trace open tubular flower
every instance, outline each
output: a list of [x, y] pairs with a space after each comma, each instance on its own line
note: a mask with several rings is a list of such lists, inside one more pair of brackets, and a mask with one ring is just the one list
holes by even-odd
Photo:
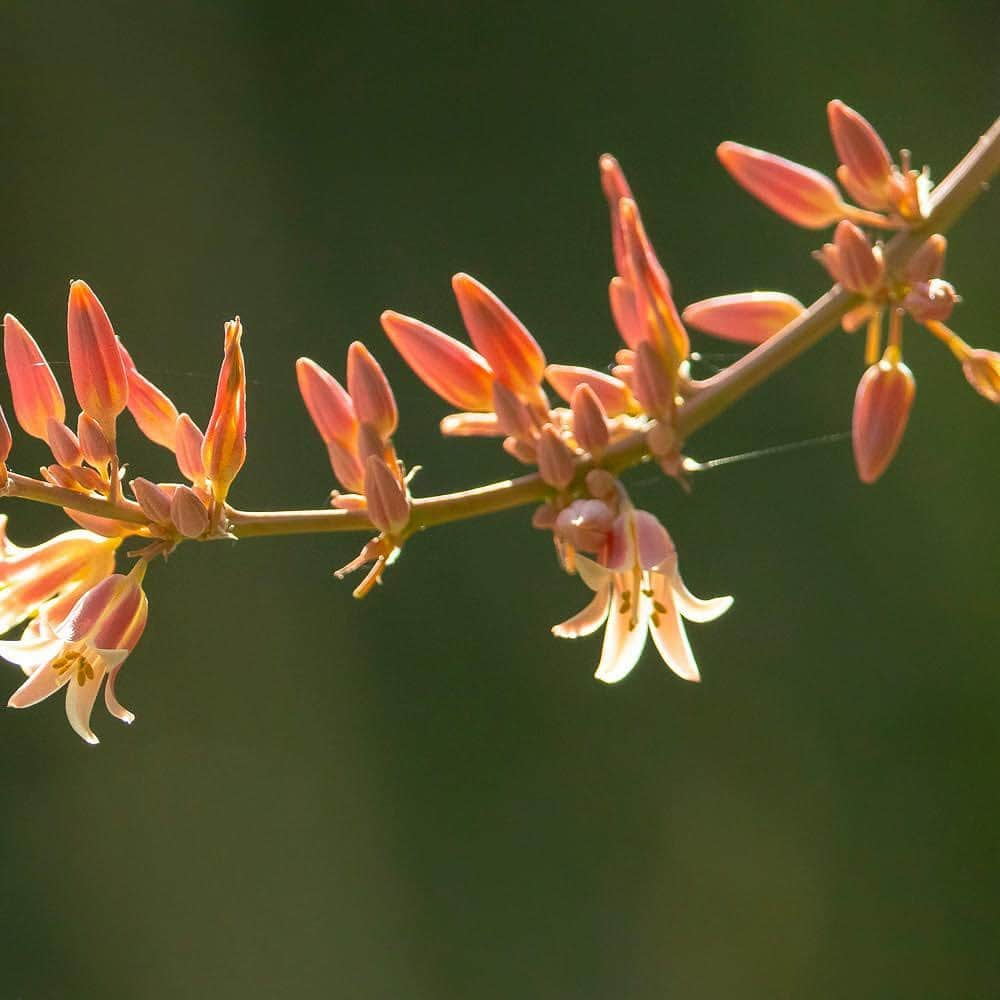
[[61, 622], [36, 639], [0, 642], [0, 656], [26, 670], [27, 679], [10, 698], [8, 707], [28, 708], [65, 687], [67, 719], [74, 731], [88, 743], [95, 744], [99, 741], [90, 727], [90, 715], [102, 683], [106, 676], [105, 701], [108, 712], [126, 723], [133, 722], [134, 715], [121, 705], [115, 694], [115, 681], [123, 663], [140, 638], [146, 623], [148, 604], [141, 585], [147, 564], [141, 560], [128, 575], [114, 574], [104, 579], [81, 597]]

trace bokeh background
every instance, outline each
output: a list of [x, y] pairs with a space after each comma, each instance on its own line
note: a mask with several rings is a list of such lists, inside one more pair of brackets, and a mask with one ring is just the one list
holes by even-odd
[[[599, 642], [561, 643], [547, 631], [586, 599], [520, 510], [415, 538], [381, 590], [359, 605], [331, 574], [361, 542], [345, 535], [185, 547], [149, 573], [151, 623], [119, 686], [139, 720], [128, 730], [96, 710], [101, 747], [87, 748], [66, 727], [60, 701], [2, 716], [0, 997], [693, 998], [1000, 996], [998, 896], [997, 412], [970, 391], [945, 351], [914, 332], [906, 346], [920, 389], [907, 440], [890, 474], [874, 489], [856, 483], [847, 442], [726, 466], [698, 478], [691, 498], [648, 470], [631, 475], [634, 498], [670, 525], [692, 590], [738, 598], [718, 624], [690, 628], [705, 682], [682, 684], [649, 652], [628, 682], [610, 689], [592, 680]], [[681, 303], [728, 291], [777, 286], [808, 300], [825, 286], [808, 254], [820, 237], [785, 224], [740, 192], [714, 162], [714, 144], [732, 137], [832, 170], [823, 103], [839, 95], [941, 176], [998, 111], [997, 25], [988, 3], [842, 2], [836, 5], [760, 4], [4, 3], [0, 9], [2, 307], [25, 321], [68, 381], [64, 332], [67, 279], [90, 280], [141, 367], [201, 422], [209, 414], [225, 318], [242, 314], [250, 376], [250, 457], [233, 497], [244, 508], [322, 505], [332, 479], [295, 391], [292, 362], [305, 353], [341, 374], [348, 342], [362, 337], [386, 364], [404, 416], [398, 443], [426, 494], [506, 476], [513, 465], [484, 442], [440, 442], [435, 425], [446, 409], [406, 371], [377, 327], [378, 312], [390, 306], [459, 332], [448, 276], [466, 269], [496, 289], [541, 339], [551, 360], [606, 365], [616, 344], [604, 296], [612, 262], [595, 158], [610, 149], [624, 162]], [[689, 443], [698, 459], [845, 431], [860, 363], [860, 343], [837, 335]], [[954, 231], [948, 271], [965, 297], [954, 323], [969, 340], [998, 348], [995, 194]], [[18, 503], [6, 505], [16, 543], [36, 542], [62, 522], [57, 513]], [[133, 473], [171, 479], [169, 457], [123, 431]], [[43, 456], [21, 433], [12, 467], [29, 471]], [[722, 364], [728, 347], [697, 341]]]

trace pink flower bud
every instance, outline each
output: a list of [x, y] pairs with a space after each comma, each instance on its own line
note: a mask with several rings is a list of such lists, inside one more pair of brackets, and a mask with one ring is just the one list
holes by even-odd
[[620, 203], [622, 199], [635, 200], [623, 171], [615, 157], [609, 154], [603, 154], [599, 160], [601, 185], [608, 203], [611, 219], [611, 230], [615, 267], [618, 275], [626, 274], [627, 261], [620, 215]]
[[496, 377], [525, 402], [534, 402], [537, 398], [545, 367], [545, 358], [538, 344], [521, 322], [490, 290], [467, 274], [459, 273], [452, 278], [453, 289], [466, 327], [475, 347], [486, 360]]
[[14, 316], [6, 314], [4, 318], [4, 351], [15, 415], [22, 428], [30, 435], [46, 441], [49, 418], [64, 423], [66, 412], [62, 394], [51, 370], [36, 342]]
[[951, 284], [941, 279], [933, 279], [915, 283], [904, 298], [902, 305], [917, 323], [944, 322], [948, 320], [959, 297]]
[[532, 465], [537, 463], [538, 457], [535, 445], [514, 437], [507, 436], [503, 441], [502, 446], [504, 451], [512, 457], [526, 465]]
[[83, 455], [87, 462], [94, 467], [100, 469], [106, 467], [112, 458], [112, 449], [104, 433], [97, 422], [85, 413], [81, 412], [78, 418], [78, 424], [77, 433]]
[[591, 454], [595, 459], [599, 459], [609, 444], [609, 432], [606, 413], [596, 393], [588, 385], [582, 384], [574, 391], [571, 404], [573, 416], [573, 433], [580, 447]]
[[333, 440], [327, 443], [328, 455], [334, 475], [339, 483], [346, 489], [355, 493], [364, 493], [364, 470], [356, 450], [344, 447], [340, 442]]
[[622, 381], [602, 372], [579, 366], [549, 364], [545, 370], [545, 378], [560, 397], [570, 403], [578, 386], [587, 385], [599, 399], [608, 417], [618, 416], [628, 411], [630, 405], [629, 392]]
[[828, 177], [812, 169], [775, 155], [731, 141], [721, 143], [717, 150], [718, 158], [733, 178], [750, 193], [780, 215], [803, 227], [818, 229], [832, 224], [844, 217], [844, 206], [836, 186]]
[[103, 305], [84, 281], [74, 280], [70, 285], [67, 319], [70, 368], [75, 392], [82, 409], [101, 424], [109, 438], [114, 438], [114, 422], [126, 405], [129, 390], [127, 376], [116, 336]]
[[77, 436], [63, 424], [50, 418], [47, 430], [47, 439], [54, 458], [63, 467], [79, 466], [83, 460], [83, 455]]
[[983, 349], [971, 349], [962, 362], [963, 372], [971, 386], [981, 395], [994, 404], [1000, 404], [1000, 353]]
[[398, 536], [405, 528], [410, 518], [410, 504], [406, 489], [384, 460], [376, 456], [370, 456], [366, 462], [364, 481], [364, 492], [367, 503], [368, 516], [372, 523], [383, 533], [390, 536]]
[[914, 283], [922, 281], [927, 281], [940, 276], [943, 270], [947, 246], [947, 238], [940, 234], [934, 234], [919, 248], [904, 267], [904, 276], [907, 281]]
[[669, 421], [674, 405], [676, 372], [666, 369], [663, 359], [648, 342], [643, 342], [636, 353], [633, 375], [633, 392], [645, 412], [651, 416]]
[[579, 551], [594, 553], [601, 551], [608, 541], [608, 536], [615, 518], [615, 513], [607, 504], [600, 500], [575, 500], [560, 512], [555, 520], [554, 530], [557, 536]]
[[868, 368], [860, 380], [855, 399], [852, 423], [852, 436], [855, 459], [859, 477], [865, 483], [873, 483], [883, 474], [897, 452], [905, 430], [915, 393], [915, 383], [909, 368], [901, 361], [897, 348], [889, 347], [880, 362]]
[[[0, 490], [6, 486], [8, 478], [6, 463], [12, 448], [12, 435], [2, 407], [0, 407]], [[0, 527], [0, 532], [2, 532], [2, 527]]]
[[325, 444], [336, 440], [344, 449], [354, 449], [356, 441], [358, 422], [350, 396], [337, 380], [320, 366], [310, 359], [303, 357], [296, 362], [296, 375], [301, 396], [316, 428]]
[[385, 440], [392, 436], [398, 425], [398, 412], [392, 390], [383, 371], [373, 356], [361, 342], [355, 341], [349, 347], [347, 361], [347, 381], [348, 389], [358, 420], [372, 425]]
[[187, 538], [196, 538], [202, 535], [207, 531], [209, 524], [209, 513], [205, 505], [192, 489], [184, 485], [179, 485], [174, 492], [170, 506], [170, 519], [181, 535]]
[[387, 460], [392, 456], [391, 443], [386, 440], [371, 423], [360, 423], [357, 445], [357, 454], [362, 466], [366, 465], [369, 457], [374, 456]]
[[622, 338], [629, 347], [634, 349], [643, 338], [644, 332], [640, 319], [636, 297], [626, 279], [620, 276], [612, 277], [609, 287], [609, 300], [613, 320]]
[[552, 424], [546, 424], [542, 430], [537, 446], [537, 459], [540, 475], [545, 482], [559, 490], [565, 489], [573, 480], [575, 469], [573, 454]]
[[146, 479], [140, 477], [130, 482], [132, 492], [143, 511], [152, 522], [163, 525], [171, 524], [171, 514], [172, 498], [166, 491], [156, 484]]
[[501, 382], [495, 382], [492, 391], [492, 407], [496, 417], [498, 430], [504, 434], [526, 441], [531, 441], [535, 425], [530, 412], [523, 402]]
[[718, 296], [694, 303], [685, 308], [682, 315], [684, 322], [719, 338], [754, 345], [764, 342], [802, 314], [806, 309], [798, 300], [784, 293], [772, 292], [750, 292]]
[[841, 220], [836, 227], [833, 244], [826, 244], [817, 255], [835, 281], [839, 282], [844, 289], [871, 297], [883, 288], [885, 280], [885, 269], [880, 249], [872, 246], [863, 232], [853, 223], [848, 220]]
[[127, 406], [140, 431], [151, 441], [171, 451], [175, 449], [175, 434], [178, 412], [175, 405], [166, 394], [137, 370], [129, 353], [119, 340], [119, 348], [125, 368], [128, 385], [128, 395]]
[[863, 207], [878, 211], [886, 208], [888, 187], [893, 167], [887, 148], [878, 133], [864, 117], [839, 100], [832, 100], [827, 106], [829, 126], [833, 143], [843, 167], [837, 175]]
[[491, 406], [491, 389], [494, 377], [484, 358], [467, 346], [425, 323], [391, 311], [384, 311], [381, 317], [381, 323], [386, 334], [417, 376], [434, 392], [459, 409], [469, 411], [488, 411]]
[[182, 413], [178, 418], [175, 433], [175, 451], [178, 467], [184, 476], [197, 485], [203, 485], [206, 475], [202, 455], [204, 435], [187, 413]]
[[230, 486], [244, 463], [246, 455], [246, 383], [244, 359], [241, 346], [242, 326], [238, 315], [234, 320], [225, 324], [225, 349], [218, 382], [215, 402], [202, 445], [202, 461], [215, 499], [219, 504], [224, 501]]

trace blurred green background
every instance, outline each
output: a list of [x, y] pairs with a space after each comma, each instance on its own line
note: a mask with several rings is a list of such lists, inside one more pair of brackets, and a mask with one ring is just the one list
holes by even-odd
[[[586, 600], [522, 510], [415, 538], [381, 590], [359, 605], [330, 574], [362, 541], [346, 535], [186, 547], [148, 574], [151, 623], [118, 688], [139, 719], [130, 730], [95, 710], [100, 748], [85, 747], [66, 725], [60, 700], [3, 716], [1, 998], [356, 997], [468, 998], [991, 997], [1000, 995], [998, 896], [997, 412], [970, 391], [945, 351], [914, 332], [906, 346], [920, 389], [907, 440], [892, 470], [875, 489], [857, 484], [846, 442], [726, 467], [699, 477], [691, 498], [649, 470], [631, 475], [634, 498], [669, 524], [692, 590], [738, 598], [719, 623], [689, 629], [705, 678], [699, 687], [676, 680], [650, 650], [629, 681], [610, 689], [592, 680], [599, 641], [556, 642], [547, 630]], [[2, 266], [0, 301], [38, 337], [69, 388], [64, 332], [67, 279], [90, 280], [140, 366], [201, 422], [209, 413], [225, 318], [242, 314], [250, 375], [250, 458], [232, 497], [243, 508], [321, 505], [332, 484], [324, 456], [295, 392], [293, 360], [305, 353], [341, 375], [348, 342], [362, 337], [385, 363], [402, 408], [401, 455], [424, 466], [417, 492], [438, 492], [510, 474], [514, 466], [486, 442], [440, 442], [435, 425], [446, 409], [405, 370], [377, 326], [387, 306], [459, 332], [448, 276], [466, 269], [494, 288], [537, 334], [552, 361], [606, 365], [616, 344], [605, 301], [612, 259], [595, 158], [610, 149], [624, 162], [680, 302], [735, 290], [776, 286], [808, 300], [825, 286], [808, 252], [821, 238], [783, 223], [738, 190], [714, 162], [714, 144], [732, 137], [832, 170], [823, 103], [838, 95], [942, 176], [998, 111], [997, 26], [989, 3], [517, 4], [4, 3], [0, 8]], [[689, 444], [701, 460], [847, 429], [861, 343], [836, 335]], [[954, 233], [948, 272], [966, 298], [953, 323], [970, 341], [997, 348], [997, 196], [985, 197]], [[63, 523], [58, 513], [8, 503], [13, 540], [34, 543]], [[125, 430], [123, 449], [133, 473], [171, 479], [170, 458]], [[20, 433], [12, 467], [29, 472], [43, 455]]]

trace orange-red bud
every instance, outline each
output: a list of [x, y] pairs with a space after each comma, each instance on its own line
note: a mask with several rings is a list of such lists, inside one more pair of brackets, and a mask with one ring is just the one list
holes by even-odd
[[327, 445], [328, 455], [334, 475], [340, 484], [350, 491], [356, 493], [364, 493], [364, 470], [356, 450], [347, 448], [336, 441], [329, 441]]
[[323, 441], [328, 444], [332, 441], [338, 441], [343, 448], [354, 449], [358, 423], [350, 396], [335, 378], [309, 358], [302, 357], [296, 361], [296, 373], [300, 393], [312, 420]]
[[981, 395], [994, 404], [1000, 404], [1000, 353], [983, 349], [970, 349], [962, 363], [963, 372], [971, 386]]
[[204, 435], [187, 413], [181, 413], [177, 420], [175, 441], [176, 447], [175, 451], [178, 467], [183, 475], [197, 485], [203, 484], [206, 476], [202, 455]]
[[841, 220], [836, 227], [833, 244], [827, 243], [816, 255], [826, 268], [835, 281], [839, 282], [844, 289], [871, 297], [884, 286], [885, 269], [880, 249], [871, 245], [863, 232], [850, 220]]
[[174, 492], [170, 507], [170, 518], [180, 534], [188, 538], [195, 538], [204, 534], [209, 527], [209, 513], [204, 503], [193, 490], [184, 485], [179, 485]]
[[940, 276], [943, 270], [947, 246], [947, 238], [940, 234], [934, 234], [928, 238], [910, 259], [904, 269], [904, 277], [911, 282], [927, 281]]
[[364, 481], [364, 492], [367, 504], [368, 517], [379, 530], [387, 535], [396, 536], [405, 528], [409, 520], [410, 510], [409, 498], [404, 486], [382, 458], [373, 455], [366, 461]]
[[218, 382], [215, 403], [206, 431], [202, 449], [202, 460], [215, 500], [221, 503], [225, 498], [229, 488], [245, 461], [246, 453], [246, 382], [244, 361], [241, 347], [242, 327], [239, 317], [225, 324], [225, 351]]
[[527, 441], [531, 440], [535, 426], [529, 410], [517, 396], [501, 382], [496, 382], [493, 387], [492, 396], [492, 408], [496, 416], [498, 430], [503, 434]]
[[417, 376], [433, 391], [459, 409], [469, 411], [489, 411], [491, 407], [491, 392], [494, 376], [484, 358], [467, 346], [427, 324], [392, 311], [384, 311], [381, 316], [381, 323], [386, 334]]
[[18, 320], [10, 314], [4, 316], [4, 350], [6, 367], [10, 384], [15, 415], [20, 425], [29, 435], [47, 441], [49, 418], [63, 424], [66, 413], [62, 394], [51, 370], [36, 342]]
[[465, 325], [476, 349], [486, 360], [496, 377], [525, 402], [533, 403], [537, 398], [545, 367], [545, 359], [541, 349], [531, 334], [503, 302], [487, 288], [467, 274], [459, 273], [453, 277], [452, 284]]
[[909, 368], [900, 359], [898, 349], [889, 346], [880, 362], [868, 368], [860, 380], [855, 399], [852, 422], [852, 436], [855, 459], [859, 478], [866, 483], [873, 483], [882, 475], [896, 454], [904, 434], [915, 393], [915, 382]]
[[620, 203], [622, 199], [635, 199], [623, 171], [615, 157], [609, 154], [603, 154], [599, 160], [601, 185], [608, 203], [610, 213], [613, 250], [616, 271], [620, 275], [625, 275], [627, 267], [627, 258], [621, 224]]
[[79, 466], [83, 460], [83, 455], [78, 438], [73, 432], [62, 423], [50, 418], [47, 430], [47, 439], [54, 458], [59, 465], [65, 467]]
[[616, 275], [609, 283], [609, 300], [613, 320], [622, 338], [629, 347], [634, 349], [643, 338], [644, 332], [640, 319], [635, 294], [625, 278]]
[[112, 438], [115, 419], [126, 406], [129, 388], [125, 367], [115, 334], [103, 305], [87, 284], [79, 279], [70, 283], [67, 320], [70, 368], [75, 392], [82, 409], [101, 424], [108, 436]]
[[805, 308], [798, 300], [784, 293], [772, 292], [750, 292], [718, 296], [694, 303], [685, 308], [682, 315], [684, 322], [716, 337], [747, 344], [760, 344], [778, 332], [804, 312]]
[[571, 407], [573, 415], [573, 433], [580, 447], [591, 454], [594, 458], [599, 459], [609, 444], [609, 432], [606, 413], [598, 397], [591, 387], [582, 383], [577, 387], [572, 396]]
[[166, 394], [138, 371], [129, 353], [119, 340], [119, 348], [125, 368], [128, 385], [127, 407], [140, 430], [149, 440], [172, 451], [175, 449], [175, 434], [178, 412], [174, 404]]
[[572, 400], [575, 391], [579, 385], [587, 385], [599, 399], [608, 416], [614, 417], [626, 412], [630, 404], [629, 394], [626, 386], [622, 381], [605, 373], [579, 366], [549, 364], [545, 370], [546, 379], [558, 395], [568, 402]]
[[864, 117], [839, 100], [832, 100], [827, 106], [829, 126], [834, 146], [843, 166], [838, 171], [838, 177], [854, 198], [865, 208], [876, 210], [887, 208], [887, 194], [893, 167], [890, 155], [879, 134]]
[[392, 436], [398, 425], [398, 410], [389, 382], [375, 358], [361, 342], [355, 341], [349, 346], [347, 360], [347, 380], [348, 390], [359, 422], [370, 424], [384, 440]]
[[158, 485], [142, 477], [134, 479], [130, 484], [134, 496], [143, 511], [152, 522], [164, 525], [171, 523], [171, 496]]
[[78, 418], [77, 433], [84, 458], [88, 463], [96, 468], [103, 468], [111, 461], [113, 454], [109, 443], [99, 424], [92, 418], [85, 413], [81, 412]]
[[828, 177], [812, 169], [776, 155], [727, 140], [717, 147], [717, 155], [722, 164], [734, 179], [749, 192], [781, 216], [805, 228], [824, 228], [844, 217], [844, 206], [837, 188]]
[[642, 342], [636, 353], [633, 372], [633, 392], [646, 413], [658, 419], [669, 420], [673, 410], [675, 390], [675, 372], [666, 368], [661, 357], [648, 342]]
[[536, 456], [541, 477], [545, 482], [560, 490], [565, 489], [573, 480], [575, 469], [573, 454], [554, 426], [546, 423], [538, 440]]
[[[2, 407], [0, 407], [0, 490], [6, 486], [8, 478], [6, 463], [12, 448], [12, 435]], [[0, 526], [0, 534], [2, 534], [2, 526]]]

